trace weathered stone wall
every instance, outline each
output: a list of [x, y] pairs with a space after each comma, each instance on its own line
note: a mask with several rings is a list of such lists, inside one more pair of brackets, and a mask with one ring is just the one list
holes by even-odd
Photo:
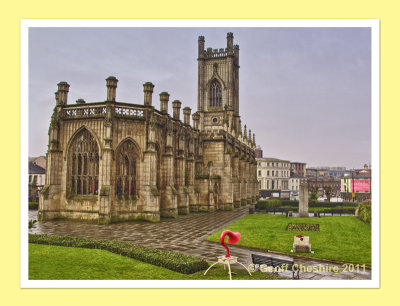
[[[92, 220], [104, 223], [136, 219], [159, 221], [161, 217], [176, 217], [180, 214], [202, 211], [229, 210], [248, 204], [254, 204], [258, 192], [254, 162], [255, 139], [247, 138], [246, 125], [242, 135], [240, 119], [238, 115], [238, 47], [232, 45], [233, 34], [228, 33], [228, 48], [217, 51], [204, 50], [199, 57], [199, 109], [193, 116], [193, 128], [189, 125], [191, 109], [187, 107], [183, 109], [184, 121], [180, 120], [181, 102], [177, 100], [172, 101], [173, 115], [168, 114], [169, 94], [163, 91], [160, 95], [160, 112], [153, 107], [152, 97], [154, 85], [149, 82], [144, 84], [144, 104], [116, 103], [116, 91], [118, 80], [114, 77], [107, 78], [107, 98], [106, 102], [86, 103], [81, 99], [75, 104], [67, 104], [69, 85], [60, 81], [56, 95], [56, 106], [53, 113], [49, 129], [49, 149], [47, 155], [46, 184], [41, 192], [39, 204], [39, 215], [41, 219], [65, 218]], [[98, 167], [98, 194], [84, 194], [72, 193], [71, 171], [72, 166], [71, 147], [79, 133], [87, 130], [98, 145], [99, 162]], [[135, 194], [117, 194], [117, 166], [118, 153], [127, 141], [133, 145], [136, 158]], [[222, 84], [222, 105], [214, 109], [207, 105], [209, 85], [214, 78]]]
[[[186, 214], [192, 211], [210, 211], [218, 209], [228, 210], [254, 202], [255, 197], [250, 172], [254, 171], [250, 164], [253, 152], [245, 146], [240, 148], [240, 158], [238, 152], [234, 153], [234, 144], [228, 144], [232, 139], [225, 130], [203, 133], [199, 142], [200, 134], [168, 116], [157, 116], [157, 123], [149, 124], [151, 109], [145, 110], [143, 119], [114, 117], [109, 132], [103, 118], [68, 118], [60, 120], [57, 131], [59, 137], [55, 148], [49, 150], [47, 158], [48, 163], [46, 184], [49, 185], [46, 196], [41, 200], [40, 212], [42, 219], [61, 218], [70, 218], [90, 220], [97, 220], [103, 223], [137, 219], [157, 221], [162, 217], [175, 217], [179, 214]], [[69, 179], [71, 166], [70, 147], [76, 136], [84, 128], [96, 139], [99, 149], [99, 194], [90, 196], [70, 195], [71, 183]], [[131, 141], [137, 150], [136, 179], [137, 197], [117, 196], [116, 191], [116, 155], [121, 145], [127, 140]], [[195, 166], [199, 161], [202, 169], [200, 176], [196, 175]], [[119, 105], [111, 105], [111, 109]], [[169, 131], [168, 124], [172, 126]]]

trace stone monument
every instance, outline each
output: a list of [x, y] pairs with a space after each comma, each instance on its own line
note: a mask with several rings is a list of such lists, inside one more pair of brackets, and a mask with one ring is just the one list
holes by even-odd
[[293, 248], [291, 252], [309, 253], [313, 253], [315, 252], [311, 251], [311, 246], [309, 236], [298, 235], [294, 237], [294, 241]]
[[299, 197], [299, 217], [309, 217], [308, 204], [308, 186], [306, 183], [302, 183], [300, 184]]

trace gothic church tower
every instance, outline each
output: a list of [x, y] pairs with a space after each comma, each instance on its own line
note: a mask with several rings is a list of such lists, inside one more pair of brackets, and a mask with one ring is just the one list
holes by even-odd
[[144, 99], [142, 104], [118, 102], [116, 95], [118, 79], [110, 76], [106, 79], [107, 95], [104, 102], [86, 102], [82, 98], [68, 104], [69, 83], [60, 82], [55, 96], [56, 103], [50, 124], [47, 157], [46, 182], [40, 193], [38, 217], [42, 220], [62, 218], [84, 220], [96, 220], [101, 224], [139, 219], [159, 222], [161, 217], [175, 217], [193, 212], [221, 210], [231, 210], [256, 203], [258, 195], [257, 168], [254, 151], [256, 147], [255, 136], [245, 125], [242, 130], [239, 114], [239, 47], [233, 45], [233, 33], [227, 33], [227, 47], [219, 49], [204, 48], [204, 37], [200, 36], [198, 42], [198, 111], [192, 115], [193, 128], [190, 124], [191, 108], [183, 107], [183, 120], [180, 119], [181, 103], [178, 99], [172, 102], [172, 114], [168, 113], [169, 93], [160, 92], [159, 110], [153, 104], [153, 85], [150, 81], [143, 84]]
[[198, 43], [198, 112], [200, 115], [200, 130], [216, 130], [223, 129], [226, 124], [228, 132], [238, 133], [240, 129], [239, 118], [239, 45], [233, 45], [233, 33], [227, 33], [227, 47], [218, 49], [207, 48], [205, 51], [205, 41], [203, 36], [199, 36]]

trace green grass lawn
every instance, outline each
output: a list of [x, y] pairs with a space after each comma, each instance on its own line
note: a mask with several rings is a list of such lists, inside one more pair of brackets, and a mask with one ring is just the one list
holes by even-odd
[[[229, 280], [229, 275], [222, 265], [217, 265], [208, 272], [206, 276], [202, 276], [205, 271], [201, 271], [193, 274], [183, 274], [149, 264], [103, 250], [56, 246], [30, 243], [29, 246], [29, 279], [34, 280], [134, 280], [150, 279], [159, 280]], [[278, 276], [268, 273], [253, 272], [252, 277], [243, 269], [238, 269], [233, 267], [232, 271], [237, 273], [231, 277], [235, 280], [258, 279], [283, 279]]]
[[[290, 254], [298, 254], [316, 258], [320, 258], [352, 263], [371, 265], [371, 227], [353, 216], [339, 216], [315, 218], [286, 218], [285, 215], [275, 215], [259, 214], [257, 215], [248, 215], [225, 228], [208, 237], [207, 240], [214, 241], [218, 241], [222, 231], [228, 229], [232, 231], [241, 233], [241, 240], [236, 244], [240, 245], [282, 252]], [[293, 246], [294, 236], [299, 235], [310, 236], [310, 241], [312, 249], [315, 253], [289, 253]], [[320, 232], [301, 231], [286, 231], [287, 223], [299, 223], [320, 224]]]

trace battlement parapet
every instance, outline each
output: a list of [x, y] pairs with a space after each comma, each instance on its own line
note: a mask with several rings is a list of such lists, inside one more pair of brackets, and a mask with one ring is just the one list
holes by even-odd
[[203, 50], [202, 55], [201, 57], [205, 59], [212, 58], [218, 58], [225, 57], [231, 55], [233, 55], [234, 54], [227, 49], [228, 48], [223, 48], [217, 49], [207, 48], [207, 50]]

